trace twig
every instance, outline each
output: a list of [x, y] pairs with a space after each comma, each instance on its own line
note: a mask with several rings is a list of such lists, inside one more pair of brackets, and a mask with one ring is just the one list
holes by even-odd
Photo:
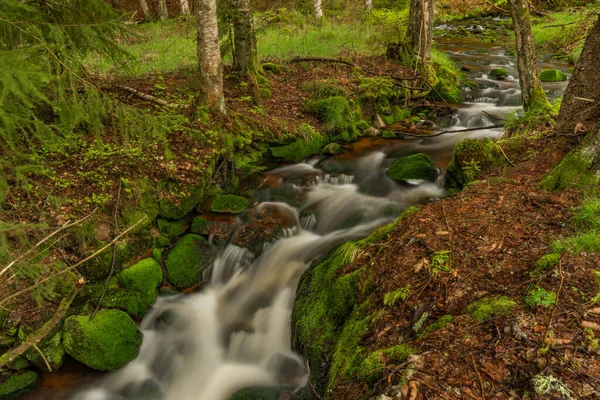
[[52, 372], [52, 368], [47, 359], [43, 353], [39, 348], [38, 346], [34, 344], [32, 347], [37, 351], [43, 360], [45, 364], [48, 369], [48, 372]]
[[413, 137], [434, 137], [439, 136], [443, 134], [450, 133], [456, 133], [473, 131], [489, 129], [500, 128], [504, 126], [501, 124], [492, 125], [483, 127], [474, 128], [470, 128], [458, 130], [448, 130], [439, 132], [434, 134], [426, 135], [419, 135], [401, 131], [392, 131], [393, 133], [397, 133]]
[[[115, 268], [117, 248], [116, 242], [113, 247], [111, 266], [109, 273], [104, 283], [103, 291], [98, 301], [98, 303], [93, 313], [90, 318], [90, 322], [94, 318], [101, 305], [108, 288], [109, 281], [112, 277]], [[119, 232], [119, 227], [117, 215], [119, 207], [121, 190], [121, 180], [119, 180], [119, 184], [117, 196], [117, 200], [115, 204], [113, 215], [114, 224], [115, 228], [115, 232]]]
[[558, 263], [558, 269], [560, 278], [560, 282], [559, 287], [556, 294], [556, 300], [552, 309], [550, 317], [542, 343], [542, 347], [546, 341], [553, 322], [555, 311], [558, 305], [562, 288], [563, 287], [564, 277], [562, 269], [562, 257]]
[[172, 103], [141, 91], [127, 86], [121, 85], [117, 85], [117, 87], [127, 91], [138, 97], [142, 99], [147, 100], [166, 107], [173, 108], [183, 108], [186, 106], [180, 104]]
[[314, 386], [310, 378], [311, 373], [309, 364], [308, 360], [305, 361], [306, 365], [308, 374], [308, 381], [315, 396], [320, 400], [322, 400], [321, 395], [320, 397]]
[[17, 347], [7, 352], [0, 357], [0, 368], [9, 363], [25, 352], [33, 346], [35, 346], [48, 335], [59, 322], [69, 309], [70, 305], [80, 288], [85, 284], [85, 280], [80, 279], [73, 287], [68, 295], [61, 302], [57, 310], [51, 319], [31, 337], [29, 338], [23, 343]]
[[7, 272], [11, 267], [21, 260], [26, 257], [37, 248], [44, 243], [62, 231], [71, 227], [79, 224], [89, 218], [97, 209], [96, 207], [93, 211], [81, 219], [72, 223], [68, 221], [62, 226], [44, 238], [35, 245], [30, 249], [7, 265], [7, 266], [0, 271], [0, 276]]
[[303, 62], [318, 62], [335, 63], [339, 63], [354, 67], [358, 65], [340, 58], [313, 57], [296, 57], [286, 62], [289, 64]]
[[473, 354], [469, 354], [473, 367], [477, 375], [480, 387], [481, 393], [481, 398], [484, 399], [485, 399], [485, 394], [483, 382], [480, 374], [476, 366], [475, 361], [472, 355]]
[[30, 291], [50, 280], [58, 276], [62, 275], [75, 269], [98, 255], [118, 241], [122, 237], [128, 233], [149, 217], [144, 216], [137, 222], [124, 231], [103, 247], [84, 259], [69, 267], [58, 272], [52, 276], [45, 278], [41, 280], [37, 283], [25, 289], [21, 290], [6, 297], [0, 301], [0, 305], [4, 304], [10, 300]]
[[516, 163], [515, 165], [508, 157], [500, 145], [495, 142], [494, 143], [500, 150], [508, 162], [514, 167], [516, 167]]

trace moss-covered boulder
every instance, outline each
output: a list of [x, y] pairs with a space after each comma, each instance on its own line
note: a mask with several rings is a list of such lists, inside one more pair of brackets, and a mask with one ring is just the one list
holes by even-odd
[[151, 306], [157, 300], [157, 288], [163, 280], [163, 274], [161, 266], [153, 258], [146, 258], [119, 273], [117, 277], [118, 282], [121, 287], [133, 290], [139, 292], [142, 303], [145, 308]]
[[415, 179], [435, 182], [438, 176], [438, 169], [432, 162], [429, 156], [423, 153], [419, 153], [410, 156], [397, 159], [390, 167], [387, 171], [387, 176], [392, 179], [398, 181], [402, 181]]
[[187, 214], [199, 203], [204, 199], [204, 183], [191, 187], [181, 187], [177, 184], [162, 183], [159, 193], [159, 215], [165, 218], [176, 220], [183, 218]]
[[482, 172], [494, 168], [507, 165], [507, 162], [499, 146], [488, 138], [479, 140], [473, 139], [468, 139], [458, 143], [455, 147], [453, 157], [449, 165], [446, 173], [445, 184], [446, 188], [452, 192], [458, 191], [465, 187], [468, 183], [475, 181]]
[[188, 226], [187, 222], [184, 220], [176, 220], [158, 219], [157, 222], [158, 228], [161, 234], [170, 237], [177, 237], [183, 234], [187, 230]]
[[236, 214], [240, 213], [246, 209], [249, 205], [249, 201], [244, 197], [233, 195], [220, 195], [213, 200], [211, 204], [211, 211], [219, 213], [231, 213]]
[[539, 77], [542, 82], [557, 82], [566, 81], [567, 79], [567, 75], [561, 71], [556, 69], [545, 69], [540, 72]]
[[203, 271], [210, 265], [211, 261], [210, 247], [206, 239], [196, 234], [188, 234], [182, 238], [168, 254], [166, 260], [166, 268], [167, 280], [178, 288], [183, 289], [190, 287], [200, 282]]
[[38, 374], [33, 371], [26, 371], [10, 376], [0, 384], [0, 399], [5, 399], [16, 398], [18, 394], [36, 385], [38, 380]]
[[236, 224], [232, 221], [208, 219], [201, 216], [198, 216], [193, 219], [191, 228], [191, 232], [202, 235], [212, 235], [224, 238], [229, 236], [233, 230]]
[[498, 79], [502, 79], [508, 77], [508, 72], [506, 69], [502, 68], [495, 68], [490, 71], [489, 76]]
[[137, 357], [141, 341], [141, 334], [128, 314], [119, 310], [100, 310], [92, 320], [86, 315], [69, 317], [65, 321], [63, 329], [63, 341], [66, 352], [76, 360], [94, 369], [104, 371], [119, 369]]
[[65, 359], [66, 354], [62, 342], [62, 329], [56, 328], [53, 333], [38, 343], [37, 347], [44, 355], [44, 359], [36, 349], [32, 348], [25, 352], [25, 356], [28, 361], [37, 368], [43, 371], [49, 371], [48, 364], [53, 372], [54, 371], [61, 367]]

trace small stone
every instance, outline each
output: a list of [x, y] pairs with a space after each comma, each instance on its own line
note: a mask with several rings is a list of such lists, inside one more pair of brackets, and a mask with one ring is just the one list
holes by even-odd
[[374, 137], [381, 135], [380, 134], [380, 130], [374, 127], [370, 127], [366, 129], [361, 133], [365, 136]]
[[374, 119], [373, 124], [377, 129], [382, 129], [386, 127], [387, 126], [385, 122], [383, 121], [382, 117], [378, 114], [377, 113]]

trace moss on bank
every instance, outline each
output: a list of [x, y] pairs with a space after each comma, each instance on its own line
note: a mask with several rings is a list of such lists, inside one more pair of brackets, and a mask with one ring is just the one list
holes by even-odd
[[300, 162], [301, 161], [312, 155], [320, 153], [324, 146], [331, 142], [329, 138], [316, 132], [315, 132], [302, 139], [298, 139], [286, 145], [271, 147], [271, 155], [275, 158], [284, 161]]

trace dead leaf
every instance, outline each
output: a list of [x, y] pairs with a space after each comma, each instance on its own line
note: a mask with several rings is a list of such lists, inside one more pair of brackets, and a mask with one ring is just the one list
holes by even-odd
[[449, 235], [449, 232], [447, 231], [437, 231], [435, 234], [438, 236], [445, 236]]
[[584, 328], [589, 328], [593, 330], [600, 331], [600, 324], [594, 322], [588, 321], [582, 321], [581, 326]]

